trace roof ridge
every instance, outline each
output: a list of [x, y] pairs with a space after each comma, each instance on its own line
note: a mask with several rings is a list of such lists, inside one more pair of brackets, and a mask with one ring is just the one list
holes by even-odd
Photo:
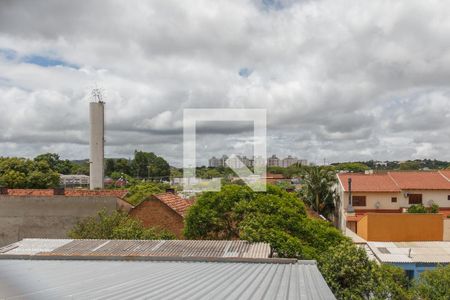
[[390, 170], [388, 173], [387, 171], [387, 175], [400, 190], [401, 188], [399, 184], [398, 184], [396, 180], [392, 177]]

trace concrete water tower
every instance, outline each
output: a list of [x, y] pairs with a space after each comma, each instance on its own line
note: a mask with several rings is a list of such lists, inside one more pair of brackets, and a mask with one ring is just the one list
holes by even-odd
[[103, 189], [104, 185], [104, 103], [100, 89], [95, 88], [92, 92], [92, 96], [93, 100], [90, 104], [90, 178], [90, 189]]

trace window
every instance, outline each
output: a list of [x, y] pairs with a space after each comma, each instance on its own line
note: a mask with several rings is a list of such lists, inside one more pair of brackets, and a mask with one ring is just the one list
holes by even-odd
[[409, 204], [422, 204], [422, 194], [409, 194]]
[[352, 199], [353, 206], [366, 206], [366, 196], [353, 196]]
[[396, 203], [397, 201], [397, 197], [392, 197], [391, 200], [392, 203]]

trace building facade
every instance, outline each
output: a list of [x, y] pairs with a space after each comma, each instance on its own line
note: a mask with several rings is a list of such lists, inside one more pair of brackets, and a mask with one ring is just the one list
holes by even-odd
[[[347, 226], [355, 232], [357, 222], [366, 214], [371, 212], [386, 213], [399, 213], [403, 212], [413, 204], [421, 204], [428, 207], [434, 204], [438, 205], [445, 218], [450, 212], [450, 171], [440, 171], [438, 172], [390, 172], [382, 174], [364, 174], [342, 173], [337, 175], [338, 179], [336, 190], [338, 197], [338, 220], [339, 226], [343, 231]], [[354, 210], [349, 212], [350, 192], [351, 196], [352, 206]], [[349, 187], [349, 178], [351, 181], [351, 190]]]

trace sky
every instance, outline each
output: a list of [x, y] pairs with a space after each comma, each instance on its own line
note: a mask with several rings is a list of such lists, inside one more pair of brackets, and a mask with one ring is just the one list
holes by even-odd
[[[89, 156], [89, 105], [91, 89], [101, 87], [106, 105], [106, 157], [131, 157], [135, 149], [154, 152], [165, 157], [172, 165], [181, 165], [183, 153], [182, 140], [183, 108], [267, 108], [268, 155], [276, 154], [280, 157], [291, 155], [317, 163], [365, 160], [401, 160], [431, 158], [450, 160], [450, 37], [450, 1], [428, 1], [294, 0], [136, 1], [16, 1], [0, 1], [0, 156], [17, 156], [32, 157], [40, 153], [55, 152], [68, 159], [83, 159]], [[197, 159], [202, 162], [214, 155], [245, 154], [251, 147], [252, 125], [210, 122], [204, 124], [197, 140]]]

